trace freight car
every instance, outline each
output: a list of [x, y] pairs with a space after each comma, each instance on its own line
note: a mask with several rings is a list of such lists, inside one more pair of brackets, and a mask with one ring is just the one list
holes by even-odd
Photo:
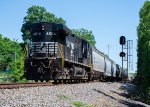
[[44, 81], [63, 79], [64, 80], [79, 80], [83, 79], [88, 80], [92, 80], [96, 79], [103, 80], [121, 78], [121, 70], [120, 66], [116, 64], [116, 63], [101, 52], [94, 47], [90, 46], [88, 42], [84, 40], [73, 34], [72, 33], [70, 29], [65, 26], [61, 24], [43, 22], [41, 23], [36, 23], [31, 25], [30, 28], [31, 37], [30, 39], [30, 43], [28, 43], [28, 55], [26, 59], [25, 60], [25, 76], [27, 80]]

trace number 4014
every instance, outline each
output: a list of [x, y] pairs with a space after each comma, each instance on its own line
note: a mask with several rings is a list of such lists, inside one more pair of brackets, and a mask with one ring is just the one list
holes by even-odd
[[56, 35], [56, 33], [52, 32], [46, 32], [46, 35]]

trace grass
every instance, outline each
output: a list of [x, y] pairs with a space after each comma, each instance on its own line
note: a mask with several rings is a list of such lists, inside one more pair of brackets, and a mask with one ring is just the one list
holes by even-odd
[[76, 107], [92, 107], [92, 106], [84, 104], [84, 103], [78, 101], [74, 101], [76, 102], [73, 102], [73, 105]]
[[69, 103], [73, 105], [76, 107], [93, 107], [91, 106], [90, 106], [78, 101], [73, 101], [75, 102], [69, 101], [72, 100], [68, 97], [64, 95], [60, 95], [58, 96], [59, 98], [60, 99], [64, 101], [68, 101], [72, 103]]
[[21, 80], [16, 82], [17, 83], [23, 83], [30, 82], [34, 82], [31, 80], [26, 80], [25, 78]]
[[68, 102], [72, 105], [76, 107], [93, 107], [91, 106], [90, 106], [78, 101], [74, 101], [74, 102], [71, 100], [72, 99], [64, 95], [58, 95], [58, 98], [64, 101]]
[[62, 100], [69, 100], [69, 97], [68, 97], [64, 95], [59, 95], [58, 97]]
[[11, 79], [8, 74], [4, 73], [5, 72], [0, 72], [0, 83], [10, 82], [11, 80]]

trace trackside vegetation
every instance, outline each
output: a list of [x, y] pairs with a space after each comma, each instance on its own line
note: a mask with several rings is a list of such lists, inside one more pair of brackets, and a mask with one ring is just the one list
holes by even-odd
[[1, 81], [9, 81], [13, 82], [18, 81], [22, 79], [23, 75], [24, 63], [23, 65], [24, 58], [24, 54], [22, 50], [22, 47], [15, 41], [13, 41], [7, 38], [2, 36], [1, 34], [0, 37], [0, 73], [3, 75], [0, 75]]
[[140, 10], [139, 14], [140, 20], [138, 21], [140, 21], [137, 29], [138, 39], [138, 44], [137, 55], [138, 59], [137, 66], [137, 73], [136, 82], [139, 88], [137, 89], [139, 89], [139, 93], [142, 101], [147, 103], [150, 104], [150, 1], [146, 1], [143, 6]]

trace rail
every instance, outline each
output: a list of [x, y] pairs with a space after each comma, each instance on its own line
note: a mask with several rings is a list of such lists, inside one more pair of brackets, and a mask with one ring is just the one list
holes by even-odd
[[50, 86], [55, 85], [50, 82], [40, 82], [38, 83], [34, 82], [32, 83], [0, 83], [0, 89], [13, 89], [20, 88], [29, 87], [33, 87], [46, 86]]

